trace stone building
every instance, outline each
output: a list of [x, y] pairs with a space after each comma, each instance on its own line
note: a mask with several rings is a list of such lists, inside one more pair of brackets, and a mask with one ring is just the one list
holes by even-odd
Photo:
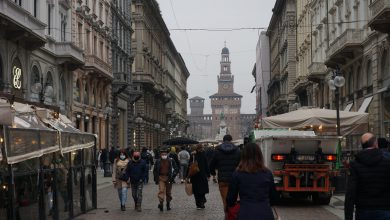
[[204, 98], [196, 96], [190, 99], [190, 104], [191, 112], [187, 117], [189, 124], [188, 133], [192, 135], [192, 137], [199, 140], [206, 139], [218, 140], [222, 138], [219, 134], [221, 123], [225, 130], [226, 127], [226, 134], [231, 134], [234, 140], [241, 139], [248, 134], [253, 127], [253, 123], [256, 117], [256, 114], [241, 114], [241, 100], [242, 96], [234, 92], [234, 77], [231, 71], [231, 64], [229, 50], [226, 46], [221, 51], [220, 72], [218, 79], [218, 92], [210, 96], [212, 112], [211, 114], [203, 114], [204, 104]]
[[267, 93], [269, 97], [268, 114], [270, 115], [274, 115], [288, 112], [290, 107], [295, 101], [296, 96], [293, 90], [294, 83], [296, 78], [296, 27], [295, 23], [296, 17], [296, 0], [277, 0], [273, 9], [273, 14], [268, 27], [267, 33], [266, 33], [269, 38], [270, 46], [270, 56], [271, 62], [270, 66], [271, 70], [270, 75], [270, 80]]
[[119, 146], [124, 147], [133, 146], [133, 135], [135, 126], [134, 121], [134, 110], [133, 105], [136, 99], [141, 97], [133, 91], [131, 76], [131, 67], [133, 60], [133, 56], [131, 53], [131, 36], [134, 31], [131, 26], [131, 0], [124, 0], [122, 1], [111, 1], [112, 27], [111, 45], [112, 55], [111, 54], [113, 76], [114, 78], [112, 84], [112, 103], [111, 136], [112, 146]]
[[90, 1], [72, 1], [72, 6], [70, 27], [71, 33], [71, 40], [77, 47], [83, 51], [85, 64], [79, 68], [73, 71], [73, 80], [71, 88], [73, 88], [72, 101], [72, 105], [69, 105], [73, 121], [80, 130], [97, 134], [98, 138], [98, 148], [107, 148], [110, 144], [110, 140], [111, 86], [113, 77], [111, 65], [111, 43], [110, 39], [111, 35], [111, 2], [106, 0], [92, 0]]
[[187, 80], [189, 73], [182, 58], [176, 49], [170, 38], [170, 34], [162, 18], [158, 3], [154, 0], [143, 1], [137, 0], [132, 0], [132, 8], [133, 28], [135, 31], [132, 37], [132, 47], [135, 54], [134, 64], [132, 70], [134, 88], [143, 95], [135, 104], [135, 108], [136, 116], [140, 118], [135, 134], [136, 140], [135, 146], [140, 147], [157, 147], [161, 142], [170, 137], [183, 135], [187, 126], [185, 121], [187, 112], [186, 107], [187, 94], [186, 90]]
[[269, 38], [266, 34], [266, 32], [261, 32], [256, 48], [256, 61], [253, 73], [255, 79], [256, 85], [255, 83], [256, 99], [256, 113], [259, 120], [263, 117], [267, 117], [268, 101], [268, 96], [267, 92], [270, 79], [270, 57], [269, 42]]

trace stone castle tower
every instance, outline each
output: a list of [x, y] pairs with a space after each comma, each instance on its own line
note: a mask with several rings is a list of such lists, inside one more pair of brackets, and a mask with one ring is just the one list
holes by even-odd
[[240, 139], [241, 120], [240, 116], [241, 102], [242, 96], [234, 92], [234, 77], [231, 72], [231, 63], [229, 55], [229, 49], [225, 46], [222, 50], [221, 54], [220, 69], [220, 73], [217, 78], [218, 82], [218, 92], [210, 96], [211, 101], [212, 115], [212, 133], [216, 135], [219, 131], [220, 128], [221, 118], [223, 118], [226, 124], [227, 132], [233, 136], [233, 139]]

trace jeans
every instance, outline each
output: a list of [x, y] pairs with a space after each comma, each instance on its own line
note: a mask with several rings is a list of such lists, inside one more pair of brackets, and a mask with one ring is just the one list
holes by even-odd
[[118, 190], [118, 194], [121, 205], [125, 206], [124, 205], [126, 204], [127, 200], [127, 194], [128, 188], [124, 187], [125, 188], [119, 188]]
[[147, 175], [146, 174], [145, 179], [143, 181], [144, 183], [148, 183], [149, 181], [149, 173], [150, 165], [148, 164], [146, 165]]
[[181, 179], [185, 179], [187, 176], [188, 164], [180, 164], [180, 175]]
[[135, 205], [140, 206], [141, 206], [142, 202], [142, 197], [143, 183], [141, 182], [137, 182], [139, 183], [131, 183], [132, 195]]
[[358, 210], [360, 209], [356, 210], [355, 219], [356, 220], [390, 220], [390, 210]]

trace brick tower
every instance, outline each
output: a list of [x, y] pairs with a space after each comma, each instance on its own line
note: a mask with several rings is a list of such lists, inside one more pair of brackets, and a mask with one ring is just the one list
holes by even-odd
[[240, 139], [241, 121], [240, 116], [241, 102], [242, 96], [234, 92], [234, 77], [231, 72], [231, 62], [229, 56], [229, 49], [225, 46], [221, 51], [220, 72], [218, 78], [218, 92], [210, 96], [211, 101], [212, 115], [212, 132], [216, 137], [220, 129], [221, 117], [225, 120], [227, 129], [227, 133], [232, 135], [233, 139]]

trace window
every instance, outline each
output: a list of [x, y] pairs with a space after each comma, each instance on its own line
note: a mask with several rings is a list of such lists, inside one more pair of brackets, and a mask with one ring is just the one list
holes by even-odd
[[61, 90], [60, 88], [59, 97], [59, 101], [62, 101], [60, 102], [65, 103], [66, 91], [66, 87], [65, 80], [63, 76], [63, 74], [60, 78]]
[[80, 95], [81, 87], [80, 82], [78, 79], [76, 82], [76, 86], [74, 90], [74, 100], [79, 102], [81, 101], [80, 98], [81, 100]]
[[86, 51], [87, 53], [91, 53], [91, 47], [90, 42], [91, 32], [90, 30], [86, 30]]
[[83, 28], [82, 27], [82, 23], [78, 23], [78, 33], [79, 47], [82, 48], [83, 48], [82, 35]]
[[60, 26], [61, 32], [61, 41], [64, 42], [66, 41], [66, 27], [67, 23], [66, 22], [67, 16], [65, 14], [61, 14], [61, 28]]
[[366, 68], [366, 74], [367, 74], [366, 79], [367, 81], [366, 80], [367, 85], [365, 86], [372, 86], [372, 67], [371, 60], [368, 60]]
[[101, 2], [99, 5], [99, 16], [100, 20], [104, 21], [103, 20], [103, 5]]
[[104, 59], [104, 52], [103, 54], [104, 50], [104, 44], [102, 40], [100, 43], [100, 58], [103, 59]]
[[93, 52], [96, 56], [97, 54], [97, 38], [98, 37], [94, 36], [94, 39]]
[[349, 88], [348, 93], [350, 95], [354, 93], [354, 80], [353, 75], [351, 72], [349, 75], [348, 86], [348, 90]]
[[84, 104], [89, 105], [89, 95], [88, 90], [89, 90], [87, 82], [84, 87], [83, 96], [83, 98]]
[[33, 16], [36, 17], [37, 17], [37, 1], [39, 0], [34, 0], [33, 3]]
[[96, 95], [95, 88], [93, 88], [91, 98], [92, 99], [91, 102], [93, 106], [96, 106]]
[[356, 81], [356, 90], [358, 90], [362, 89], [363, 86], [362, 81], [361, 74], [361, 70], [360, 66], [357, 70]]
[[96, 0], [93, 0], [92, 3], [92, 13], [96, 14]]

